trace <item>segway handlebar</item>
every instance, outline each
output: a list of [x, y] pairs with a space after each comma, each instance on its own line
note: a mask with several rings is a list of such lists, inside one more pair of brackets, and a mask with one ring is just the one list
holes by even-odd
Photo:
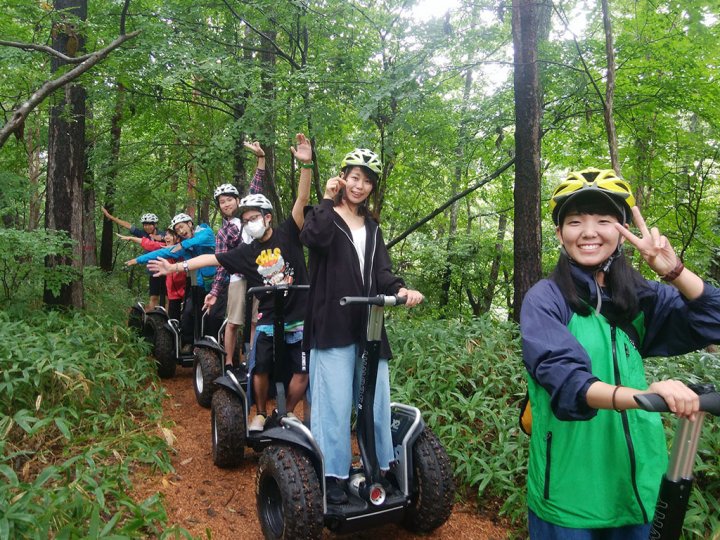
[[380, 306], [389, 306], [402, 305], [406, 303], [408, 297], [403, 297], [391, 295], [378, 295], [373, 297], [358, 297], [350, 296], [342, 297], [339, 302], [341, 306], [353, 304], [377, 305]]
[[309, 285], [305, 284], [296, 285], [280, 284], [273, 286], [261, 286], [253, 287], [247, 290], [246, 294], [252, 294], [266, 292], [271, 292], [281, 290], [309, 290]]
[[[700, 406], [700, 411], [709, 413], [715, 416], [720, 416], [720, 393], [716, 391], [713, 385], [692, 385], [689, 387], [699, 394]], [[669, 407], [663, 398], [658, 394], [638, 394], [633, 397], [641, 409], [652, 412], [669, 412]]]

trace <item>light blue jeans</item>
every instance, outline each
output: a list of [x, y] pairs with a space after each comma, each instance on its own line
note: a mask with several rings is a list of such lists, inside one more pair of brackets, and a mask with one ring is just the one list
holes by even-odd
[[[312, 349], [310, 353], [310, 385], [312, 398], [311, 419], [311, 431], [324, 456], [325, 475], [344, 479], [348, 477], [351, 464], [351, 411], [353, 406], [357, 406], [362, 369], [362, 360], [358, 355], [360, 350], [356, 344], [344, 347], [327, 349]], [[374, 406], [376, 452], [380, 469], [387, 470], [394, 459], [390, 422], [390, 394], [388, 360], [379, 361]]]

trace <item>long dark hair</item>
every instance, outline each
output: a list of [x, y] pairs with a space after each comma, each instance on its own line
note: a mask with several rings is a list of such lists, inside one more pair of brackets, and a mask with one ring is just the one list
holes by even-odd
[[[644, 281], [640, 273], [631, 267], [624, 253], [620, 251], [605, 274], [605, 285], [612, 295], [612, 311], [603, 310], [603, 314], [613, 324], [618, 324], [630, 322], [636, 317], [639, 311], [639, 290], [644, 286]], [[571, 266], [574, 264], [564, 250], [562, 250], [557, 265], [548, 278], [557, 284], [573, 312], [586, 316], [590, 314], [594, 308], [594, 304], [590, 299], [591, 291], [578, 288], [572, 275]]]
[[[361, 168], [371, 181], [372, 185], [372, 189], [370, 193], [363, 203], [358, 206], [358, 214], [363, 217], [377, 220], [377, 217], [374, 212], [369, 209], [368, 202], [372, 194], [376, 191], [379, 181], [379, 176], [373, 171], [370, 168], [359, 165], [349, 165], [340, 170], [345, 177], [353, 168]], [[345, 192], [344, 189], [340, 189], [334, 198], [334, 205], [337, 206], [341, 203]]]

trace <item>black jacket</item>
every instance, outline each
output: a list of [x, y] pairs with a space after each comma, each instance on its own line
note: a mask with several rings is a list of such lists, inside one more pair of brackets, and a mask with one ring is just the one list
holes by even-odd
[[[364, 282], [360, 272], [359, 261], [352, 239], [352, 234], [346, 223], [333, 209], [333, 200], [324, 199], [317, 205], [307, 210], [304, 225], [300, 235], [301, 242], [309, 248], [310, 295], [305, 319], [303, 346], [304, 350], [343, 347], [356, 343], [364, 346], [369, 308], [361, 305], [340, 306], [339, 299], [345, 296], [374, 296], [379, 294], [394, 295], [406, 284], [391, 272], [391, 262], [378, 225], [373, 219], [365, 218], [365, 225], [367, 233], [364, 270]], [[391, 355], [389, 344], [383, 327], [381, 351], [381, 357], [390, 359]]]

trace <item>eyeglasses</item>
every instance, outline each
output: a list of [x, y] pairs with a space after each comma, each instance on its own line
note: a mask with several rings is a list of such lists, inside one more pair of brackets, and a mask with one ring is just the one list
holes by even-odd
[[256, 221], [261, 218], [262, 218], [262, 214], [258, 214], [246, 219], [242, 219], [241, 222], [243, 226]]

